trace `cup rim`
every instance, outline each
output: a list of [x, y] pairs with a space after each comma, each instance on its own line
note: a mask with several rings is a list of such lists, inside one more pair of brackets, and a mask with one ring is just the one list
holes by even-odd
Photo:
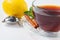
[[[38, 10], [41, 9], [46, 10], [48, 9], [41, 8], [37, 6], [34, 5], [34, 2], [37, 0], [34, 0], [32, 3], [32, 7], [34, 7], [38, 9]], [[56, 17], [60, 17], [60, 14], [56, 15], [43, 15], [46, 16]], [[49, 10], [51, 11], [60, 12], [60, 10], [56, 11], [57, 10]]]

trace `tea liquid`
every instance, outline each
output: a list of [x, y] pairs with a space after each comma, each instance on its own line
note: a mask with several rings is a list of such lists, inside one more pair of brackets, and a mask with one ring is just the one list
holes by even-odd
[[[38, 6], [39, 10], [35, 10], [37, 9], [33, 10], [34, 12], [35, 18], [37, 22], [41, 28], [42, 29], [45, 31], [47, 31], [56, 32], [60, 30], [60, 6], [50, 5], [47, 5], [43, 6]], [[38, 11], [40, 12], [35, 12]], [[40, 10], [42, 11], [39, 11]]]

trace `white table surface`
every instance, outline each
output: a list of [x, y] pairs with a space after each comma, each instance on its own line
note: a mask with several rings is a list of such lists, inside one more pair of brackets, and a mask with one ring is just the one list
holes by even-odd
[[[2, 9], [2, 6], [1, 5], [3, 0], [0, 0], [0, 36], [0, 40], [60, 40], [60, 38], [50, 38], [41, 36], [35, 33], [28, 29], [28, 27], [31, 27], [31, 25], [25, 24], [24, 27], [19, 27], [18, 24], [14, 25], [8, 25], [4, 23], [1, 22], [5, 17], [5, 15]], [[28, 7], [30, 7], [33, 0], [26, 0], [28, 4]]]

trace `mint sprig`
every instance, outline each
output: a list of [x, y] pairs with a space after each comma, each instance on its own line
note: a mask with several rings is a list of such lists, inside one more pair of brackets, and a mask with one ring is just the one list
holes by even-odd
[[33, 19], [34, 19], [33, 10], [33, 9], [34, 8], [30, 7], [29, 11], [25, 11], [24, 13], [29, 16]]

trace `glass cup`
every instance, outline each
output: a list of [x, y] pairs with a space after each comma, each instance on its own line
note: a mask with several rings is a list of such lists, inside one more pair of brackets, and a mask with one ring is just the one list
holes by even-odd
[[33, 11], [35, 18], [34, 18], [39, 25], [39, 26], [41, 30], [39, 31], [43, 31], [42, 30], [44, 31], [40, 33], [44, 36], [54, 37], [59, 36], [58, 34], [60, 30], [60, 0], [34, 0], [32, 4], [33, 8]]

